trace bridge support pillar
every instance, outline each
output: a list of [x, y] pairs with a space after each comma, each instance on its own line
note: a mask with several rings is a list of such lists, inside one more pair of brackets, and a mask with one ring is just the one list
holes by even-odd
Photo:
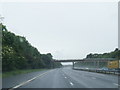
[[94, 63], [94, 68], [96, 68], [96, 61], [92, 62]]
[[74, 68], [74, 62], [72, 62], [73, 64], [73, 70]]
[[99, 60], [97, 63], [97, 69], [99, 69]]

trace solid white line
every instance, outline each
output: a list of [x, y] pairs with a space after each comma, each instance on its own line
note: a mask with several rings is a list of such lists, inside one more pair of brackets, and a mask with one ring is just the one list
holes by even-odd
[[94, 77], [92, 77], [92, 79], [97, 79]]
[[116, 83], [112, 83], [115, 84], [113, 85], [120, 86], [120, 85]]
[[14, 88], [8, 89], [11, 90], [15, 90], [13, 89], [18, 88], [28, 83], [41, 76], [42, 76], [47, 73], [53, 71], [53, 70], [49, 71], [48, 71], [37, 76], [33, 78], [22, 83], [13, 87]]
[[104, 74], [100, 73], [96, 75], [105, 76]]
[[74, 84], [71, 82], [70, 83], [73, 87]]

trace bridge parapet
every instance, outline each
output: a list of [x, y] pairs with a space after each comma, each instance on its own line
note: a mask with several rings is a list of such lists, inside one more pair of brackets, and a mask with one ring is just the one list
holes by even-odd
[[78, 61], [83, 62], [95, 62], [93, 61], [97, 62], [95, 61], [105, 62], [109, 61], [116, 60], [116, 58], [87, 58], [83, 59], [70, 59], [58, 60], [54, 59], [54, 62], [74, 62]]

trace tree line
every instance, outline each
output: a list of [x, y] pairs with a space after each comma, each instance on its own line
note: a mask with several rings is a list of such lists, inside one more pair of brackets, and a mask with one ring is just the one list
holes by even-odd
[[114, 51], [107, 53], [100, 54], [94, 53], [96, 54], [91, 53], [86, 56], [86, 58], [113, 58], [120, 59], [120, 51], [117, 47]]
[[[86, 57], [86, 59], [90, 58], [88, 59], [93, 58], [114, 58], [116, 60], [120, 60], [120, 51], [117, 47], [114, 51], [107, 53], [100, 54], [96, 53], [93, 54], [93, 53], [88, 54]], [[96, 68], [96, 66], [94, 62], [81, 62], [83, 63], [77, 62], [75, 65], [79, 67], [79, 66], [83, 67]], [[99, 62], [99, 67], [107, 67], [107, 62]]]
[[54, 63], [53, 60], [51, 53], [43, 54], [40, 53], [37, 49], [38, 48], [33, 47], [26, 39], [25, 37], [20, 36], [16, 35], [13, 33], [7, 30], [5, 25], [2, 25], [2, 70], [3, 72], [10, 71], [18, 69], [33, 69], [46, 68], [61, 67], [61, 63]]

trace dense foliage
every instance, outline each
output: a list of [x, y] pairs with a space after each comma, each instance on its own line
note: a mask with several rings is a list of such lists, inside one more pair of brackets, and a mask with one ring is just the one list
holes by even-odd
[[[98, 54], [97, 53], [93, 54], [91, 53], [86, 56], [86, 58], [90, 58], [88, 59], [93, 58], [115, 58], [115, 60], [119, 60], [120, 58], [120, 51], [117, 47], [114, 51], [108, 53]], [[74, 65], [84, 67], [94, 68], [98, 68], [97, 65], [97, 61], [96, 63], [94, 62], [81, 62], [83, 63], [78, 62]], [[107, 67], [107, 62], [99, 62], [99, 67]]]
[[60, 62], [58, 65], [58, 63], [54, 63], [52, 57], [51, 53], [45, 54], [40, 54], [39, 51], [28, 42], [25, 37], [18, 36], [13, 33], [9, 32], [3, 24], [2, 27], [2, 70], [5, 71], [10, 71], [18, 69], [30, 69], [47, 68], [53, 68], [55, 65], [55, 67], [59, 67], [61, 66]]
[[117, 47], [114, 51], [107, 53], [99, 54], [95, 53], [97, 54], [91, 54], [93, 53], [88, 54], [86, 58], [113, 58], [120, 59], [120, 51]]

